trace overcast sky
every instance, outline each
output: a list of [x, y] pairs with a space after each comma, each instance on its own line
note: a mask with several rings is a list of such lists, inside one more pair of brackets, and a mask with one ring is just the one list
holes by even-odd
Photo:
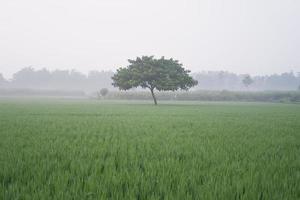
[[8, 77], [21, 68], [28, 66], [32, 66], [37, 69], [44, 67], [52, 70], [57, 69], [75, 69], [85, 73], [90, 70], [105, 70], [110, 69], [114, 70], [118, 67], [127, 65], [127, 59], [143, 55], [152, 55], [170, 57], [180, 60], [185, 66], [193, 71], [212, 70], [224, 70], [238, 73], [265, 74], [280, 73], [292, 70], [296, 72], [300, 71], [300, 0], [0, 0], [0, 73]]

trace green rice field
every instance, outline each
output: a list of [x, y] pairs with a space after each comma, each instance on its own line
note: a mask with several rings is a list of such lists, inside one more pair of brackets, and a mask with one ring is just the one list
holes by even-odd
[[26, 199], [30, 200], [51, 199], [168, 199], [231, 199], [255, 199], [282, 200], [300, 199], [300, 104], [248, 103], [164, 102], [154, 107], [151, 102], [129, 102], [125, 101], [105, 102], [90, 100], [75, 100], [1, 99], [0, 104], [0, 199]]

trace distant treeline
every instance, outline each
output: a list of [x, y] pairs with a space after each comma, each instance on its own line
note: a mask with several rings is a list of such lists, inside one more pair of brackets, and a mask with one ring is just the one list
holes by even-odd
[[[162, 100], [187, 101], [234, 101], [257, 102], [300, 102], [300, 92], [298, 91], [243, 91], [225, 91], [227, 90], [219, 91], [205, 91], [200, 90], [198, 91], [189, 91], [185, 92], [181, 91], [175, 92], [158, 92], [156, 95], [158, 100]], [[116, 92], [111, 92], [103, 99], [110, 100], [116, 99], [125, 100], [152, 100], [151, 94], [147, 91], [126, 91], [128, 92], [120, 91], [114, 91]], [[94, 94], [93, 97], [97, 97]]]
[[[117, 90], [111, 86], [112, 81], [111, 78], [115, 72], [109, 71], [91, 71], [86, 75], [74, 70], [58, 70], [50, 71], [46, 69], [36, 70], [30, 67], [27, 67], [15, 73], [11, 80], [6, 80], [0, 73], [0, 88], [19, 88], [36, 89], [59, 90], [81, 90], [87, 92], [91, 92], [96, 91], [102, 88], [107, 88], [111, 90]], [[252, 76], [253, 82], [249, 87], [245, 87], [242, 81], [246, 74], [238, 74], [222, 71], [207, 71], [192, 73], [191, 75], [198, 81], [198, 85], [192, 89], [195, 90], [228, 90], [239, 91], [243, 90], [252, 91], [277, 90], [298, 90], [300, 83], [300, 73], [296, 74], [292, 72], [265, 76]]]
[[73, 70], [60, 70], [50, 71], [46, 69], [36, 70], [30, 67], [24, 68], [14, 74], [11, 80], [6, 80], [0, 75], [0, 87], [5, 88], [23, 88], [47, 90], [79, 90], [87, 92], [99, 90], [99, 89], [104, 87], [112, 89], [111, 78], [114, 73], [111, 71], [90, 71], [88, 75], [83, 74], [80, 72]]
[[243, 80], [246, 74], [241, 74], [239, 75], [234, 73], [219, 71], [220, 72], [213, 71], [209, 72], [204, 72], [194, 73], [193, 75], [196, 80], [198, 80], [198, 84], [197, 89], [210, 90], [224, 90], [245, 91], [243, 90], [250, 91], [263, 91], [270, 90], [274, 91], [283, 90], [298, 90], [300, 83], [300, 73], [296, 74], [292, 72], [287, 73], [277, 74], [261, 76], [252, 76], [253, 83], [246, 88], [243, 84]]
[[[163, 92], [157, 92], [156, 96], [158, 100], [177, 101], [234, 101], [257, 102], [300, 102], [300, 91], [229, 91], [225, 90], [221, 91], [205, 90], [196, 90], [192, 91]], [[19, 89], [7, 89], [0, 88], [0, 98], [3, 97], [61, 97], [82, 98], [86, 98], [102, 100], [152, 100], [151, 92], [138, 90], [134, 91], [109, 91], [108, 94], [103, 97], [99, 96], [96, 92], [92, 93], [85, 93], [84, 91], [74, 90], [53, 90]]]

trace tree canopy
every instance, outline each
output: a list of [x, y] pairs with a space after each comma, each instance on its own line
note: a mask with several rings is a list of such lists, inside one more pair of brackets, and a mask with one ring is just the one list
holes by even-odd
[[174, 91], [179, 89], [186, 90], [196, 85], [199, 83], [189, 75], [190, 71], [183, 68], [183, 65], [176, 60], [172, 59], [166, 59], [163, 57], [156, 59], [152, 56], [144, 56], [140, 57], [137, 57], [136, 60], [128, 60], [129, 66], [123, 68], [119, 68], [112, 78], [113, 82], [113, 86], [117, 87], [121, 90], [128, 90], [132, 88], [139, 87], [146, 88], [150, 89], [155, 105], [157, 104], [156, 98], [154, 94], [154, 90], [163, 91]]

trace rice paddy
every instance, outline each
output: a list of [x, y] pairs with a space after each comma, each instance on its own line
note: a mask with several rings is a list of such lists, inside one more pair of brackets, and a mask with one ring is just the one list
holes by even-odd
[[0, 199], [171, 199], [300, 199], [300, 104], [237, 103], [165, 103], [155, 106], [147, 102], [101, 102], [89, 100], [15, 100], [1, 99], [0, 104]]

